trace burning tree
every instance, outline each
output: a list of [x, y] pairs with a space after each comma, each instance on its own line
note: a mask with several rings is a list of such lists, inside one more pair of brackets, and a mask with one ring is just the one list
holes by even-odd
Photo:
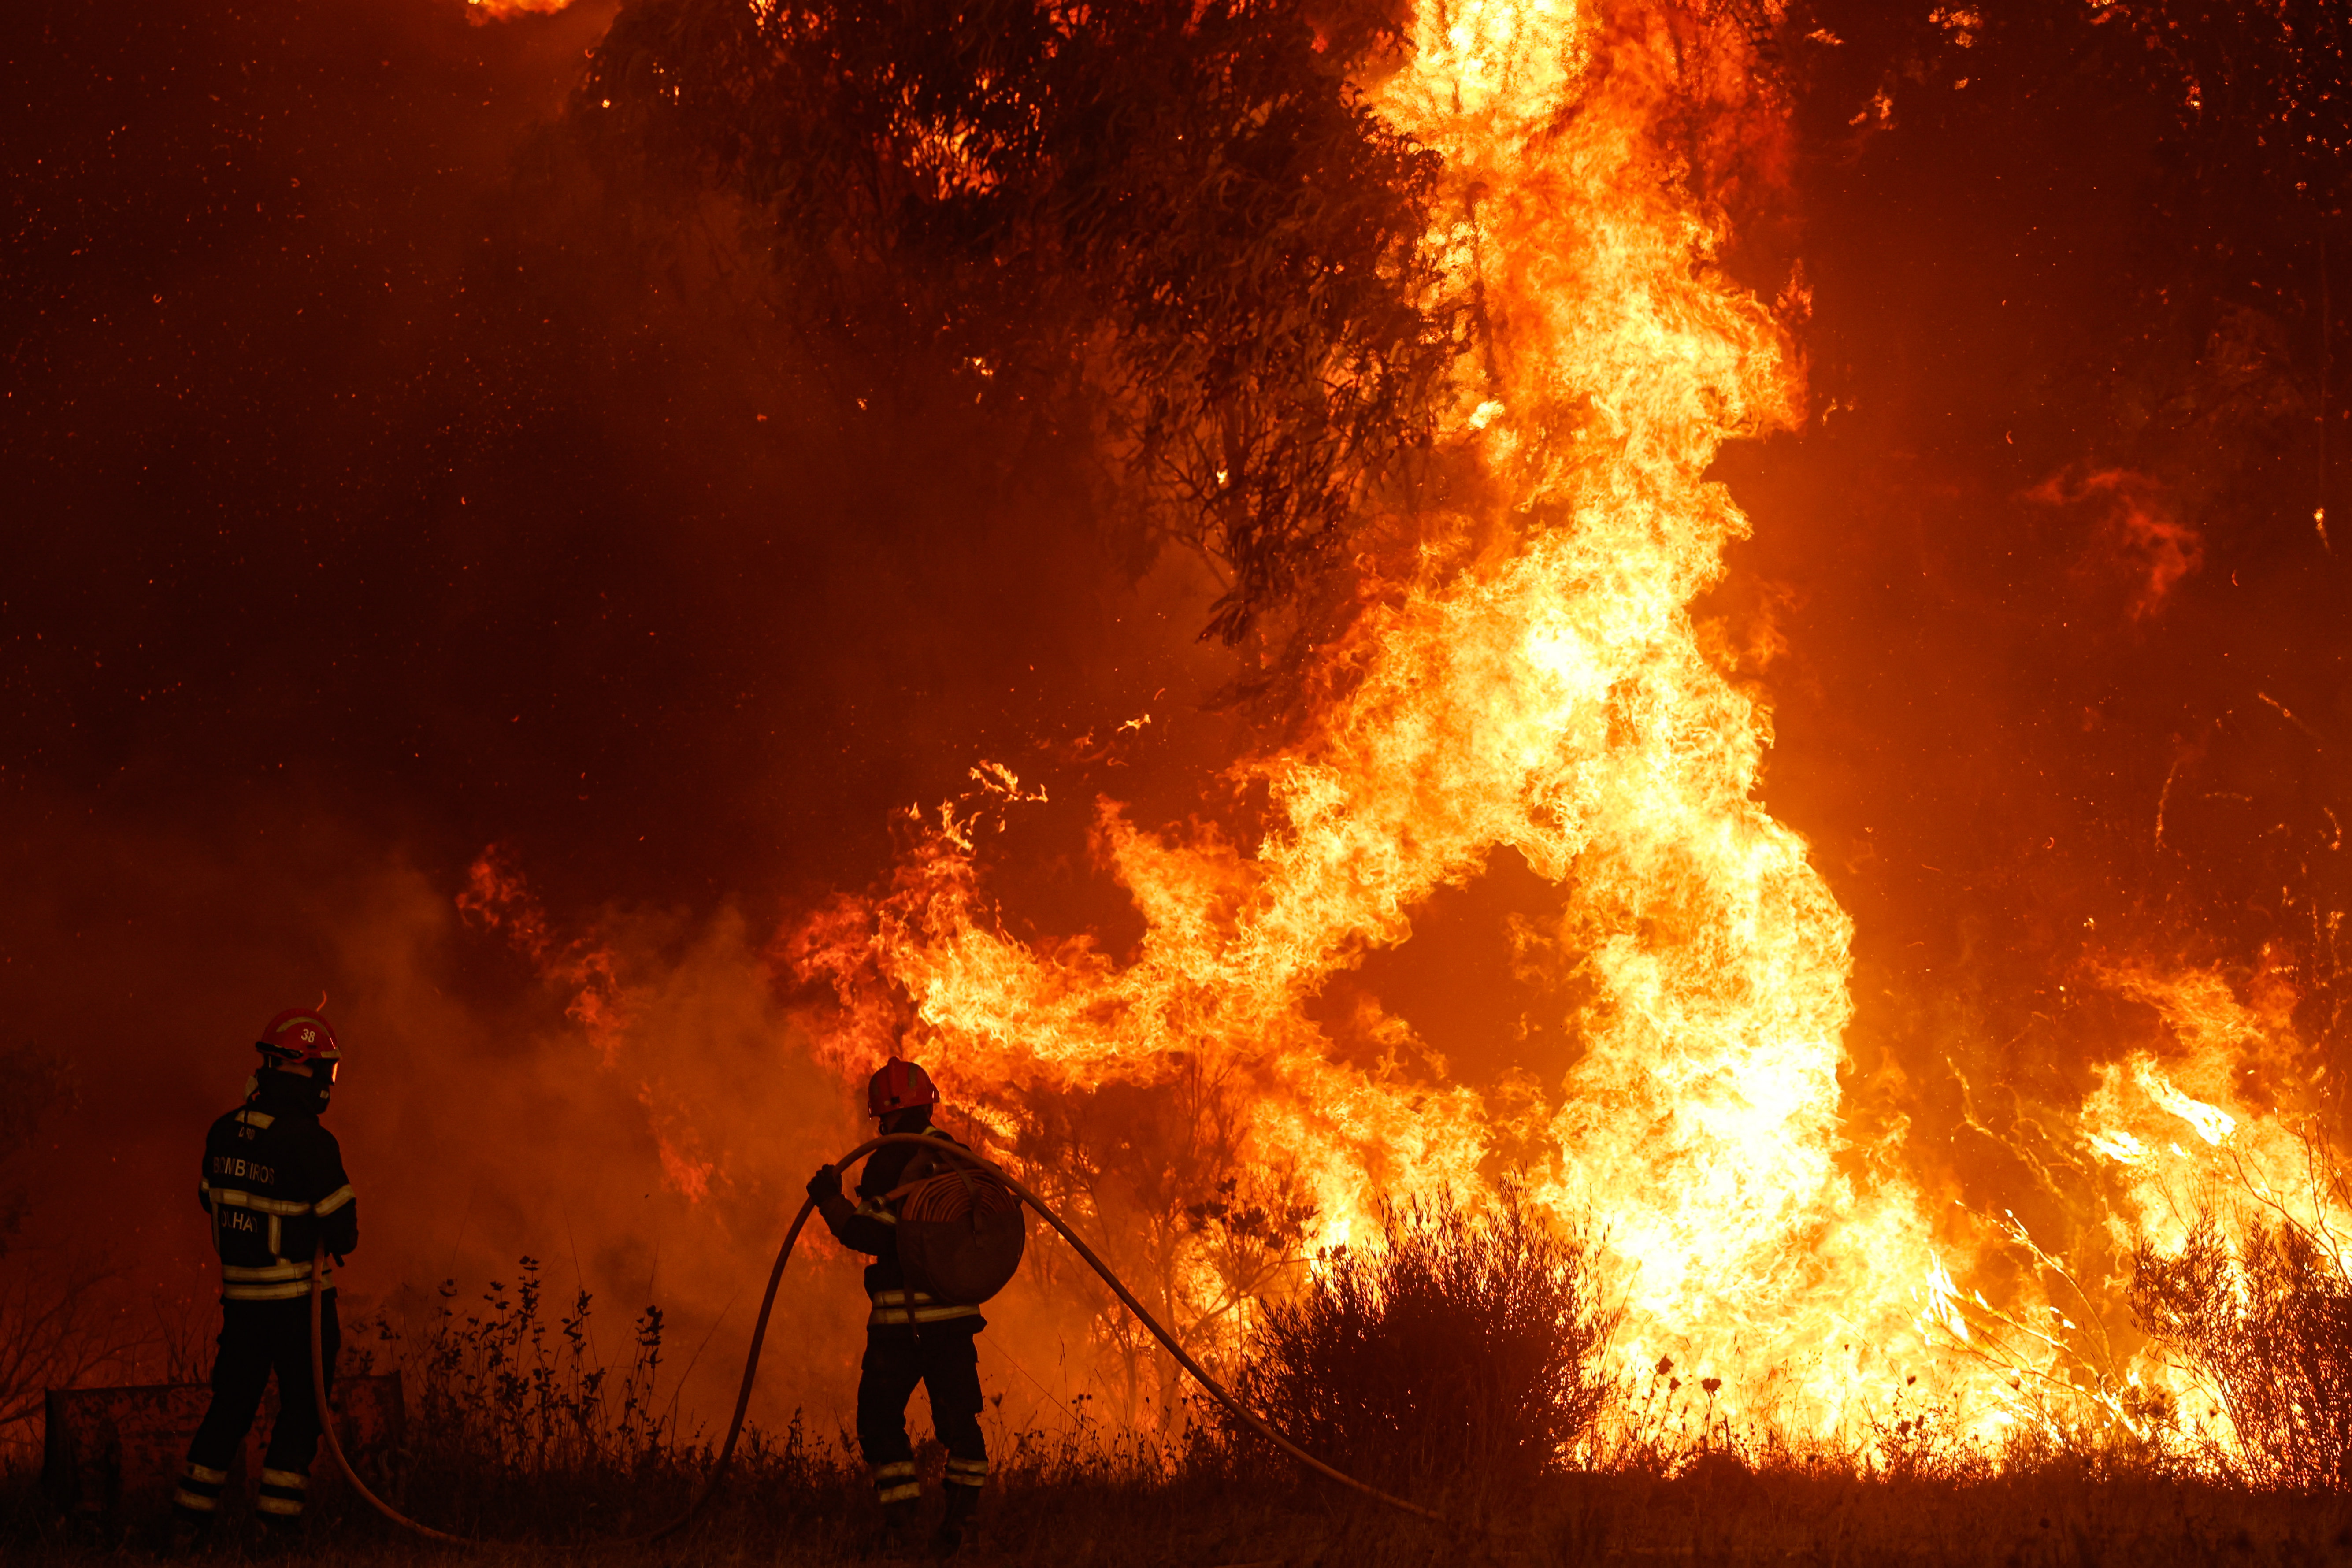
[[[1798, 424], [1808, 391], [1787, 326], [1804, 308], [1804, 281], [1733, 219], [1769, 210], [1800, 146], [1789, 95], [1814, 150], [1888, 132], [1917, 84], [2032, 96], [2040, 74], [2000, 69], [2041, 50], [2173, 118], [2202, 182], [2242, 165], [2270, 192], [2333, 190], [2317, 152], [2270, 152], [2271, 133], [2337, 148], [2343, 108], [2325, 73], [2332, 16], [2294, 5], [2211, 15], [2196, 7], [1798, 7], [1783, 24], [1751, 5], [1428, 10], [1408, 24], [1267, 5], [1067, 7], [1012, 3], [959, 14], [679, 3], [631, 6], [600, 51], [573, 117], [614, 173], [726, 195], [777, 271], [783, 312], [872, 397], [998, 402], [1118, 455], [1162, 519], [1232, 570], [1212, 625], [1232, 638], [1277, 604], [1297, 609], [1289, 727], [1224, 773], [1243, 808], [1153, 827], [1103, 802], [1093, 847], [1143, 921], [1135, 944], [1015, 936], [988, 897], [961, 804], [920, 819], [892, 884], [802, 921], [782, 947], [794, 975], [830, 993], [821, 1047], [846, 1070], [907, 1036], [1005, 1152], [1051, 1166], [1039, 1181], [1116, 1237], [1176, 1319], [1213, 1338], [1247, 1298], [1278, 1299], [1300, 1255], [1370, 1220], [1382, 1194], [1494, 1182], [1509, 1159], [1548, 1210], [1605, 1205], [1629, 1294], [1624, 1350], [1720, 1376], [1779, 1380], [1784, 1417], [1822, 1430], [1847, 1419], [1953, 1274], [2006, 1244], [1927, 1201], [1940, 1171], [1905, 1148], [1914, 1103], [1848, 1086], [1852, 924], [1801, 840], [1759, 800], [1772, 720], [1748, 658], [1694, 616], [1748, 526], [1712, 467], [1727, 444]], [[1560, 1024], [1507, 1094], [1458, 1075], [1402, 1019], [1375, 1016], [1356, 1039], [1312, 1009], [1331, 978], [1411, 938], [1415, 911], [1509, 851], [1551, 890], [1521, 944]], [[2150, 620], [2206, 559], [2173, 488], [2074, 456], [2032, 504], [2096, 514], [2133, 622]], [[2216, 248], [2194, 328], [2151, 343], [2146, 363], [2220, 343], [2256, 411], [2284, 421], [2293, 371], [2222, 299]], [[2049, 1159], [2019, 1117], [2019, 1162], [2090, 1189], [2115, 1151], [2077, 1081]], [[2202, 1076], [2159, 1112], [2238, 1114], [2211, 1050], [2168, 1021]], [[2274, 101], [2231, 97], [2260, 59], [2295, 83]], [[2199, 414], [2167, 405], [2131, 427], [2159, 447]], [[2012, 1248], [2015, 1292], [2032, 1297], [2035, 1262]], [[2227, 237], [2208, 212], [2189, 249]], [[2137, 279], [2176, 309], [2157, 267]]]
[[[1436, 395], [1431, 485], [1366, 510], [1352, 618], [1315, 654], [1293, 732], [1229, 771], [1262, 810], [1153, 831], [1103, 803], [1094, 848], [1143, 918], [1141, 941], [1116, 955], [1088, 937], [1031, 943], [1010, 933], [981, 885], [963, 806], [927, 820], [887, 890], [842, 902], [796, 932], [787, 956], [840, 1004], [817, 1029], [846, 1068], [908, 1029], [950, 1092], [1017, 1151], [1073, 1084], [1210, 1085], [1190, 1113], [1239, 1130], [1218, 1185], [1149, 1194], [1171, 1214], [1210, 1201], [1230, 1173], [1246, 1203], [1314, 1215], [1306, 1241], [1336, 1245], [1376, 1214], [1380, 1194], [1487, 1187], [1505, 1145], [1528, 1152], [1528, 1200], [1556, 1213], [1605, 1205], [1612, 1219], [1609, 1266], [1635, 1272], [1625, 1352], [1647, 1363], [1667, 1349], [1699, 1373], [1799, 1359], [1811, 1419], [1835, 1419], [1861, 1362], [1908, 1316], [1896, 1257], [1928, 1265], [1912, 1194], [1840, 1163], [1836, 1078], [1849, 926], [1795, 838], [1754, 800], [1768, 725], [1702, 648], [1687, 609], [1746, 522], [1706, 470], [1722, 442], [1793, 416], [1795, 363], [1770, 312], [1722, 269], [1717, 195], [1771, 164], [1778, 127], [1750, 68], [1749, 35], [1726, 16], [1629, 9], [1417, 17], [1407, 63], [1367, 98], [1385, 121], [1444, 157], [1415, 255], [1444, 297], [1478, 300], [1484, 354], [1457, 361]], [[1311, 1006], [1330, 977], [1410, 937], [1412, 910], [1508, 848], [1555, 890], [1541, 921], [1574, 996], [1570, 1052], [1532, 1064], [1533, 1094], [1493, 1101], [1404, 1037], [1376, 1058], [1342, 1053]], [[1194, 1237], [1170, 1273], [1196, 1321], [1231, 1293]], [[1843, 1315], [1874, 1331], [1824, 1354], [1820, 1326]]]
[[963, 5], [651, 0], [625, 8], [593, 57], [573, 118], [611, 163], [675, 189], [723, 191], [739, 201], [755, 248], [773, 258], [788, 318], [831, 358], [862, 363], [861, 399], [920, 400], [914, 390], [1026, 408], [1042, 431], [1068, 427], [1121, 455], [1169, 531], [1197, 544], [1231, 574], [1210, 628], [1231, 642], [1328, 565], [1366, 491], [1431, 439], [1439, 380], [1465, 344], [1463, 307], [1437, 290], [1434, 260], [1422, 247], [1439, 168], [1435, 156], [1372, 111], [1349, 75], [1397, 40], [1398, 24], [1377, 5], [1309, 5], [1298, 0], [1158, 0], [1107, 5], [1009, 0]]

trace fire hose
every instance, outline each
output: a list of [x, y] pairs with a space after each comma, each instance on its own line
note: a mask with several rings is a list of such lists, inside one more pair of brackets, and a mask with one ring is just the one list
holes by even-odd
[[[1440, 1513], [1360, 1481], [1313, 1457], [1244, 1406], [1158, 1321], [1100, 1258], [1034, 1191], [985, 1158], [926, 1134], [899, 1133], [871, 1138], [832, 1163], [836, 1170], [889, 1143], [918, 1143], [955, 1163], [979, 1169], [1028, 1205], [1073, 1248], [1186, 1372], [1247, 1428], [1311, 1470], [1379, 1502], [1442, 1524], [1453, 1523]], [[817, 1202], [806, 1198], [786, 1233], [772, 1267], [754, 1327], [739, 1393], [723, 1445], [710, 1471], [683, 1513], [655, 1530], [621, 1539], [623, 1543], [646, 1543], [669, 1536], [691, 1521], [718, 1489], [730, 1464], [745, 1419], [769, 1323], [787, 1262]], [[339, 1469], [362, 1499], [392, 1523], [429, 1540], [459, 1546], [478, 1544], [474, 1539], [445, 1532], [410, 1519], [375, 1494], [360, 1477], [342, 1449], [328, 1401], [321, 1349], [324, 1244], [315, 1249], [310, 1291], [310, 1336], [313, 1396], [328, 1447]]]

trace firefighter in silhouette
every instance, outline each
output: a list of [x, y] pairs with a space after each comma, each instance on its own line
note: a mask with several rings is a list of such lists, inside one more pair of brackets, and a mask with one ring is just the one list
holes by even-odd
[[[320, 1429], [312, 1388], [308, 1299], [315, 1250], [321, 1244], [337, 1264], [357, 1245], [356, 1203], [335, 1138], [319, 1123], [334, 1087], [341, 1054], [332, 1030], [316, 1010], [292, 1009], [273, 1017], [257, 1045], [263, 1061], [247, 1084], [246, 1103], [215, 1121], [207, 1136], [198, 1192], [222, 1266], [223, 1325], [211, 1379], [212, 1396], [174, 1498], [174, 1545], [185, 1551], [202, 1540], [215, 1518], [236, 1450], [251, 1426], [266, 1387], [274, 1373], [280, 1400], [260, 1474], [257, 1508], [267, 1528], [285, 1532], [300, 1524]], [[320, 1359], [331, 1389], [339, 1342], [336, 1297], [329, 1287], [322, 1300]]]
[[[919, 1382], [928, 1389], [935, 1430], [947, 1450], [945, 1513], [931, 1545], [936, 1556], [954, 1553], [975, 1510], [989, 1470], [979, 1415], [983, 1405], [977, 1372], [975, 1336], [985, 1326], [977, 1306], [940, 1301], [909, 1285], [900, 1267], [895, 1234], [905, 1188], [947, 1167], [919, 1144], [891, 1144], [874, 1152], [864, 1164], [855, 1205], [844, 1195], [839, 1170], [823, 1166], [807, 1186], [830, 1230], [846, 1247], [874, 1256], [864, 1279], [872, 1305], [857, 1397], [856, 1426], [862, 1453], [872, 1468], [885, 1522], [877, 1548], [889, 1552], [908, 1544], [919, 1505], [920, 1487], [905, 1424], [906, 1405]], [[962, 1144], [929, 1123], [940, 1093], [922, 1068], [893, 1057], [868, 1082], [868, 1106], [884, 1133], [923, 1133], [959, 1148]]]

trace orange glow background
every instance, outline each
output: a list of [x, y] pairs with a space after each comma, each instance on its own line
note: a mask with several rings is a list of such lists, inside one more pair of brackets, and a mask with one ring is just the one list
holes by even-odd
[[[333, 1120], [364, 1206], [354, 1307], [499, 1277], [525, 1252], [625, 1317], [657, 1299], [696, 1412], [732, 1380], [765, 1258], [814, 1163], [863, 1136], [856, 1086], [902, 1030], [950, 1091], [950, 1124], [1034, 1171], [1215, 1352], [1307, 1251], [1360, 1235], [1379, 1193], [1516, 1180], [1603, 1231], [1631, 1310], [1621, 1354], [1727, 1379], [1726, 1408], [1790, 1432], [1854, 1438], [1906, 1401], [1943, 1400], [1981, 1436], [2019, 1421], [2129, 1419], [2103, 1377], [2140, 1373], [2116, 1270], [2134, 1238], [2168, 1239], [2224, 1167], [2290, 1184], [2302, 1126], [2340, 1140], [2338, 956], [2352, 677], [2324, 468], [2261, 434], [2310, 380], [2294, 349], [2326, 255], [2258, 257], [2274, 294], [2213, 315], [2175, 395], [2214, 414], [2173, 441], [2100, 389], [2116, 297], [2159, 279], [2126, 197], [2158, 138], [2000, 102], [1844, 118], [1872, 81], [1790, 102], [1739, 28], [1701, 11], [1486, 5], [1428, 21], [1375, 101], [1447, 156], [1446, 287], [1479, 290], [1496, 352], [1464, 366], [1442, 429], [1454, 488], [1372, 518], [1348, 568], [1352, 613], [1286, 705], [1217, 700], [1265, 650], [1202, 645], [1212, 575], [1124, 518], [1087, 454], [1064, 444], [1007, 463], [981, 415], [867, 417], [848, 377], [766, 328], [725, 223], [646, 247], [627, 196], [572, 184], [541, 132], [613, 10], [393, 2], [270, 21], [194, 2], [116, 25], [50, 20], [44, 47], [80, 62], [35, 98], [5, 451], [33, 520], [0, 596], [13, 714], [0, 766], [0, 983], [14, 1036], [72, 1060], [78, 1097], [1, 1175], [31, 1201], [2, 1268], [105, 1253], [137, 1310], [201, 1320], [211, 1289], [189, 1178], [203, 1125], [233, 1100], [259, 1020], [323, 990], [351, 1052]], [[1067, 1262], [1043, 1247], [982, 1341], [997, 1422], [1160, 1421], [1180, 1392]], [[816, 1244], [755, 1414], [844, 1418], [863, 1311], [853, 1259]]]

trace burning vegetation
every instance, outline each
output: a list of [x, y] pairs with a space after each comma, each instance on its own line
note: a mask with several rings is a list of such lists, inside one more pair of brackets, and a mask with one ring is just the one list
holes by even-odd
[[[1924, 29], [1725, 7], [1305, 12], [1282, 5], [1005, 8], [951, 16], [688, 3], [631, 8], [601, 45], [571, 113], [604, 178], [723, 207], [775, 271], [778, 308], [871, 397], [992, 406], [1027, 443], [1076, 440], [1120, 458], [1127, 496], [1226, 574], [1207, 629], [1259, 652], [1229, 693], [1263, 705], [1259, 732], [1184, 821], [1150, 827], [1108, 793], [1094, 807], [1088, 852], [1132, 907], [1122, 942], [1086, 929], [1016, 933], [991, 889], [986, 845], [1045, 795], [992, 763], [972, 793], [910, 816], [895, 879], [790, 923], [775, 952], [822, 1058], [852, 1075], [903, 1037], [1040, 1186], [1101, 1228], [1114, 1257], [1205, 1350], [1223, 1352], [1400, 1194], [1518, 1184], [1554, 1223], [1602, 1223], [1601, 1259], [1624, 1293], [1617, 1366], [1681, 1365], [1706, 1386], [1711, 1420], [1858, 1442], [1904, 1399], [1926, 1398], [1972, 1443], [2097, 1426], [2158, 1442], [2147, 1413], [2180, 1408], [2189, 1365], [2130, 1345], [2126, 1264], [2165, 1234], [2158, 1195], [2219, 1180], [2277, 1191], [2276, 1152], [2318, 1105], [2229, 1059], [2253, 1043], [2300, 1055], [2294, 965], [2331, 965], [2336, 920], [2314, 887], [2310, 934], [2266, 945], [2267, 1004], [2153, 922], [2132, 952], [2085, 946], [2068, 979], [2118, 1005], [2095, 1084], [2035, 1086], [2039, 1114], [2076, 1125], [2025, 1189], [1972, 1205], [1980, 1175], [1916, 1147], [1922, 1100], [1856, 1072], [1853, 922], [1801, 838], [1764, 805], [1770, 624], [1740, 647], [1699, 613], [1750, 525], [1717, 475], [1725, 448], [1821, 421], [1791, 331], [1811, 296], [1785, 236], [1805, 97], [1857, 57], [1957, 94], [1958, 65], [2036, 47], [2021, 19], [1937, 10]], [[2246, 126], [2338, 141], [2326, 16], [2203, 18], [2095, 7], [2068, 37], [2177, 116], [2193, 186], [2231, 158], [2308, 195], [2322, 168]], [[1508, 915], [1517, 1033], [1454, 1061], [1369, 985], [1335, 1015], [1333, 988], [1411, 940], [1417, 913], [1508, 861], [1534, 888]], [[2206, 558], [2179, 478], [2077, 458], [2019, 499], [2080, 518], [2082, 595], [2137, 624], [2160, 616]], [[2216, 56], [2270, 57], [2287, 86], [2209, 133], [2206, 78], [2243, 79]], [[1119, 1352], [1129, 1414], [1173, 1408], [1174, 1380], [1107, 1319], [1089, 1331]], [[1861, 140], [1892, 126], [1885, 86], [1848, 124]], [[2231, 337], [2222, 374], [2259, 378], [2263, 352]], [[1946, 1053], [1964, 1105], [1977, 1095], [1960, 1042]], [[2188, 1154], [2166, 1118], [2227, 1160]]]
[[[1182, 633], [1068, 710], [990, 733], [933, 716], [887, 791], [846, 792], [888, 854], [744, 872], [678, 795], [707, 888], [609, 892], [523, 828], [469, 816], [436, 927], [560, 999], [506, 993], [617, 1107], [709, 1297], [772, 1222], [781, 1173], [847, 1124], [824, 1096], [902, 1051], [934, 1074], [975, 1145], [1047, 1194], [1184, 1343], [1299, 1443], [1351, 1472], [1485, 1512], [1587, 1468], [1705, 1489], [1736, 1470], [2024, 1493], [2058, 1472], [2341, 1491], [2352, 1447], [2343, 954], [2352, 663], [2334, 502], [2347, 423], [2331, 353], [2348, 121], [2339, 7], [2095, 0], [1892, 9], [1867, 0], [1426, 4], [997, 0], [951, 6], [635, 0], [615, 11], [512, 175], [517, 212], [453, 287], [540, 308], [507, 271], [574, 267], [656, 322], [723, 337], [725, 437], [656, 472], [688, 479], [767, 438], [739, 403], [782, 384], [848, 479], [913, 452], [955, 454], [929, 510], [977, 536], [1027, 510], [1092, 541], [1117, 591], [1181, 577]], [[442, 1446], [413, 1475], [678, 1486], [699, 1439], [648, 1405], [660, 1316], [620, 1407], [582, 1347], [587, 1288], [546, 1352], [537, 1289], [412, 1356]], [[1251, 1478], [1244, 1436], [1193, 1415], [1174, 1363], [1051, 1254], [1027, 1263], [1006, 1367], [1071, 1423], [1027, 1484], [1192, 1500]], [[30, 1380], [142, 1352], [69, 1334], [37, 1293], [0, 1302]], [[2047, 176], [1993, 243], [1895, 198]], [[797, 1423], [751, 1469], [813, 1497], [849, 1484]], [[968, 606], [919, 639], [950, 665], [1013, 618]], [[1612, 1525], [1555, 1489], [1559, 1554], [1591, 1557]], [[578, 26], [530, 0], [488, 0], [499, 27]], [[724, 537], [799, 489], [748, 490]], [[1192, 674], [1181, 743], [1160, 684]], [[896, 717], [920, 676], [863, 696]], [[61, 1094], [29, 1051], [0, 1069]], [[1015, 606], [1050, 620], [1060, 577]]]
[[[782, 949], [793, 973], [832, 991], [817, 1047], [849, 1069], [902, 1034], [919, 1043], [1003, 1149], [1112, 1234], [1145, 1238], [1129, 1260], [1213, 1343], [1267, 1278], [1200, 1215], [1278, 1216], [1304, 1247], [1345, 1246], [1387, 1194], [1517, 1181], [1554, 1217], [1601, 1216], [1625, 1300], [1621, 1366], [1685, 1365], [1725, 1420], [1853, 1441], [1905, 1397], [1927, 1397], [1974, 1443], [2111, 1424], [2144, 1441], [2193, 1366], [2128, 1347], [2127, 1260], [2153, 1280], [2158, 1196], [2204, 1182], [2275, 1194], [2299, 1178], [2275, 1156], [2317, 1104], [2244, 1060], [2254, 1043], [2296, 1056], [2294, 983], [2276, 977], [2264, 1026], [2217, 965], [2087, 950], [2072, 982], [2161, 1016], [2109, 1042], [2099, 1086], [2046, 1109], [2079, 1129], [2032, 1194], [2056, 1229], [1930, 1200], [1956, 1173], [1910, 1147], [1910, 1108], [1850, 1098], [1853, 927], [1803, 843], [1759, 801], [1772, 710], [1693, 616], [1749, 525], [1713, 473], [1721, 450], [1801, 423], [1809, 394], [1787, 324], [1733, 266], [1738, 224], [1769, 221], [1790, 163], [1791, 55], [1847, 47], [1832, 26], [1778, 42], [1766, 12], [1427, 8], [1401, 28], [1356, 27], [1330, 100], [1420, 154], [1391, 217], [1423, 223], [1410, 255], [1328, 243], [1315, 214], [1249, 229], [1289, 267], [1377, 279], [1421, 356], [1411, 376], [1339, 349], [1316, 371], [1351, 395], [1416, 399], [1381, 415], [1424, 453], [1403, 469], [1350, 441], [1344, 510], [1319, 514], [1349, 542], [1339, 610], [1300, 659], [1279, 732], [1222, 770], [1239, 806], [1155, 830], [1103, 797], [1092, 850], [1133, 901], [1141, 933], [1117, 952], [1086, 931], [1037, 939], [1011, 932], [986, 889], [976, 834], [1013, 801], [967, 798], [919, 818], [896, 884], [802, 923]], [[1415, 911], [1509, 855], [1547, 889], [1513, 914], [1514, 976], [1562, 1017], [1557, 1032], [1465, 1073], [1373, 996], [1343, 1021], [1317, 1013], [1332, 979], [1410, 940]], [[2341, 110], [2314, 72], [2336, 26], [2318, 14], [2221, 24], [2119, 11], [2082, 19], [2138, 42], [2193, 122], [2211, 50], [2268, 48], [2304, 73], [2267, 113], [2314, 148], [2340, 140]], [[2104, 469], [2047, 479], [2027, 500], [2096, 511], [2085, 571], [2121, 580], [2129, 621], [2153, 616], [2204, 558], [2163, 479]], [[1059, 112], [991, 58], [958, 75], [977, 102], [931, 113], [923, 68], [845, 71], [853, 95], [884, 80], [902, 164], [969, 145], [976, 196], [896, 193], [898, 210], [938, 222], [1000, 198], [978, 101]], [[1239, 382], [1184, 377], [1199, 402], [1166, 411], [1205, 440], [1250, 529], [1195, 536], [1236, 573], [1214, 628], [1300, 580], [1252, 564], [1259, 545], [1317, 538], [1253, 491]], [[838, 18], [756, 12], [775, 58], [830, 51]], [[985, 221], [958, 227], [1006, 271], [1034, 272], [1033, 229]], [[687, 123], [704, 88], [691, 65], [626, 57]], [[876, 228], [834, 216], [777, 241], [790, 267]], [[1096, 13], [1033, 12], [1052, 59], [1091, 47]], [[1944, 10], [1935, 73], [1982, 42], [1983, 15]], [[2308, 936], [2278, 941], [2331, 974], [2337, 911], [2313, 907]], [[1183, 41], [1238, 83], [1223, 11]], [[1271, 6], [1238, 14], [1324, 57], [1327, 35]], [[1154, 298], [1223, 292], [1210, 271], [1181, 266], [1154, 279]], [[1268, 339], [1262, 319], [1234, 313], [1207, 340], [1221, 355]], [[1214, 163], [1225, 132], [1181, 139]], [[1110, 233], [1105, 255], [1159, 257]], [[1101, 190], [1133, 183], [1087, 165]], [[1803, 301], [1792, 266], [1780, 306]]]

